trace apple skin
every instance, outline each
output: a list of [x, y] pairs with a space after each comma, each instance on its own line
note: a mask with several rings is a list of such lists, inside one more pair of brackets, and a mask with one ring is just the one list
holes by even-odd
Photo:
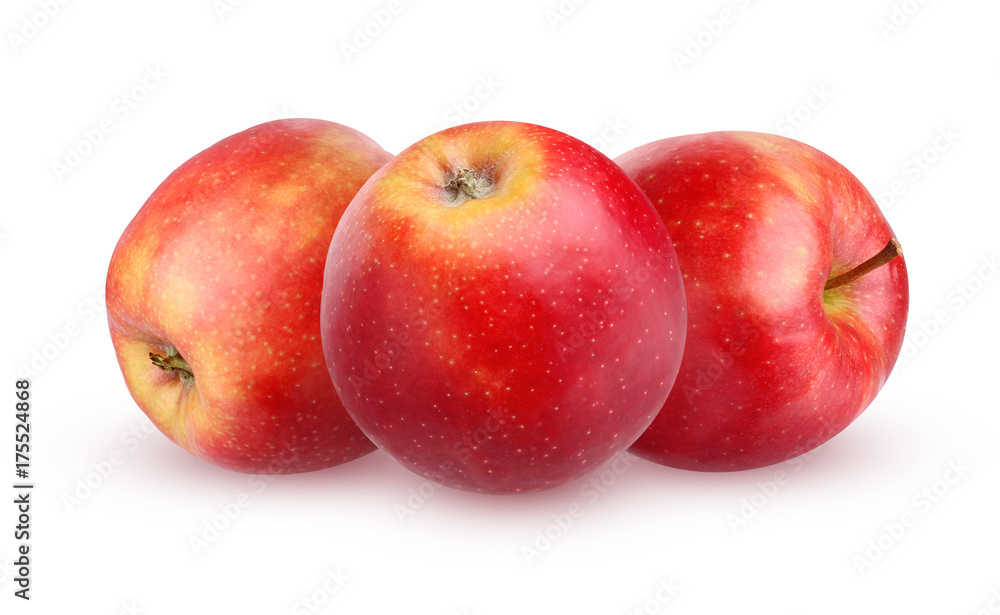
[[[336, 225], [358, 188], [392, 156], [363, 134], [345, 126], [321, 120], [289, 119], [265, 123], [228, 137], [185, 162], [156, 189], [123, 233], [111, 258], [106, 287], [109, 326], [118, 361], [133, 399], [162, 433], [198, 457], [219, 466], [240, 472], [278, 474], [304, 472], [344, 463], [375, 450], [345, 411], [326, 372], [318, 324], [324, 260]], [[153, 353], [163, 359], [179, 354], [191, 369], [164, 369], [151, 361]]]
[[676, 383], [660, 414], [630, 450], [637, 455], [671, 467], [708, 471], [744, 470], [774, 464], [797, 456], [825, 442], [845, 428], [870, 404], [888, 377], [901, 348], [908, 308], [908, 281], [902, 255], [848, 284], [823, 291], [828, 279], [852, 269], [880, 252], [895, 235], [872, 197], [856, 177], [830, 157], [805, 144], [784, 137], [750, 132], [718, 132], [665, 139], [642, 146], [615, 159], [646, 193], [665, 222], [673, 240], [683, 274], [689, 312], [686, 348]]
[[[516, 122], [480, 122], [445, 130], [414, 144], [374, 175], [354, 198], [334, 236], [327, 259], [322, 314], [323, 343], [331, 378], [353, 419], [378, 446], [411, 471], [449, 487], [485, 493], [516, 493], [548, 489], [580, 477], [628, 447], [645, 429], [666, 398], [680, 362], [686, 321], [683, 286], [667, 231], [649, 201], [612, 161], [581, 141], [549, 128]], [[463, 201], [470, 186], [479, 197]]]

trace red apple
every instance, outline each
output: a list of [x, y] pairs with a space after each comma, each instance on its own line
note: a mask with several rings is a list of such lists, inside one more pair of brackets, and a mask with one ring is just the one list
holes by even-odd
[[329, 467], [362, 456], [375, 448], [353, 423], [336, 394], [325, 368], [319, 331], [323, 265], [331, 237], [344, 210], [363, 183], [392, 157], [366, 136], [347, 127], [322, 120], [292, 119], [269, 122], [226, 138], [184, 163], [155, 190], [119, 239], [110, 264], [106, 290], [109, 325], [117, 357], [131, 395], [156, 426], [172, 440], [200, 458], [226, 468], [249, 473], [295, 473]]
[[631, 450], [638, 455], [673, 467], [713, 471], [740, 470], [764, 466], [795, 457], [825, 442], [850, 424], [872, 401], [886, 381], [901, 348], [908, 306], [907, 273], [895, 236], [870, 194], [848, 170], [820, 151], [788, 138], [748, 132], [719, 132], [661, 140], [632, 150], [616, 160], [647, 194], [666, 223], [679, 257], [689, 309], [687, 343], [677, 380], [660, 414]]
[[612, 161], [577, 139], [541, 126], [511, 122], [482, 122], [448, 129], [414, 144], [374, 175], [354, 198], [334, 236], [327, 259], [322, 315], [323, 343], [332, 378], [350, 414], [375, 443], [410, 470], [447, 486], [480, 492], [505, 493], [539, 490], [565, 483], [595, 468], [635, 441], [661, 407], [676, 374], [684, 340], [685, 310], [682, 283], [667, 231], [649, 201]]

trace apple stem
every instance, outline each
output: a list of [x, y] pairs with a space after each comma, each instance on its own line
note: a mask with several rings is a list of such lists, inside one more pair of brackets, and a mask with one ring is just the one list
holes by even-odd
[[886, 246], [878, 253], [853, 269], [845, 273], [829, 279], [825, 285], [824, 290], [829, 290], [849, 283], [893, 260], [898, 256], [902, 255], [902, 249], [900, 244], [895, 238], [891, 238]]
[[445, 188], [451, 200], [450, 205], [457, 206], [468, 200], [486, 198], [494, 193], [494, 184], [489, 176], [482, 174], [477, 174], [474, 170], [462, 167], [458, 169]]
[[150, 352], [149, 356], [153, 364], [170, 373], [176, 373], [183, 382], [188, 382], [194, 379], [194, 375], [191, 367], [176, 350], [172, 350], [167, 356], [160, 355]]

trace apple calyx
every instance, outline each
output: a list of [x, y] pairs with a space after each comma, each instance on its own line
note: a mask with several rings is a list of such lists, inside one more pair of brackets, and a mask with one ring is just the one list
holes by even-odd
[[455, 207], [469, 200], [480, 199], [492, 196], [495, 192], [495, 185], [493, 180], [488, 174], [459, 166], [452, 178], [444, 188], [446, 197], [447, 205]]
[[182, 382], [186, 384], [194, 380], [194, 375], [192, 369], [185, 359], [174, 349], [170, 348], [170, 353], [166, 356], [160, 355], [150, 352], [149, 356], [153, 364], [167, 372], [176, 374]]
[[823, 290], [829, 290], [849, 283], [893, 260], [898, 256], [902, 255], [902, 249], [900, 244], [895, 238], [891, 238], [888, 243], [880, 252], [849, 271], [835, 277], [828, 279]]

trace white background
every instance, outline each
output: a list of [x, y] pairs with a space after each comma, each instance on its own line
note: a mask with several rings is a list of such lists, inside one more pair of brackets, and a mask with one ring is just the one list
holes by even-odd
[[[12, 434], [14, 376], [36, 358], [34, 392], [33, 600], [13, 599], [13, 464], [10, 435], [1, 437], [0, 611], [42, 613], [613, 613], [995, 613], [1000, 611], [1000, 473], [996, 319], [1000, 283], [983, 263], [1000, 253], [997, 177], [1000, 95], [999, 5], [988, 1], [845, 0], [837, 3], [788, 0], [505, 2], [400, 0], [395, 15], [353, 55], [344, 50], [390, 1], [337, 2], [188, 0], [156, 3], [7, 0], [3, 4], [0, 266], [4, 434]], [[225, 136], [272, 118], [317, 117], [353, 126], [393, 152], [458, 120], [516, 119], [548, 125], [593, 143], [612, 157], [657, 138], [712, 130], [743, 129], [791, 135], [833, 155], [878, 195], [906, 252], [911, 285], [911, 308], [905, 353], [878, 399], [849, 429], [802, 461], [743, 473], [700, 475], [637, 461], [596, 499], [583, 496], [584, 480], [544, 494], [489, 498], [440, 489], [421, 501], [411, 497], [425, 483], [380, 453], [326, 471], [265, 481], [211, 467], [152, 432], [124, 386], [109, 339], [102, 305], [105, 272], [116, 240], [152, 190], [180, 163]], [[210, 524], [226, 526], [197, 554], [189, 539], [211, 535]], [[105, 134], [89, 148], [85, 140], [107, 118]], [[245, 504], [231, 523], [219, 516], [239, 501]], [[584, 513], [567, 524], [564, 513], [577, 501]], [[303, 606], [302, 599], [326, 601], [318, 612]], [[909, 513], [912, 527], [889, 531]], [[398, 506], [415, 507], [401, 523]], [[324, 581], [339, 570], [343, 585]], [[523, 548], [540, 548], [529, 563]]]

